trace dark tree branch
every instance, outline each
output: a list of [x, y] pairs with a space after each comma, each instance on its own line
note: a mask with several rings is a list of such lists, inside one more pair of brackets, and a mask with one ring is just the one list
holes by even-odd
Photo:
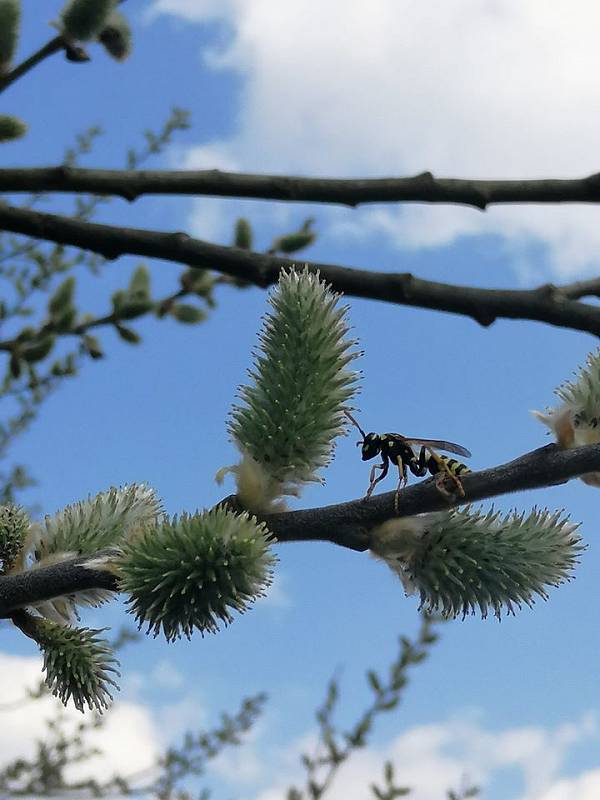
[[600, 277], [587, 280], [574, 282], [569, 284], [564, 284], [557, 288], [561, 295], [569, 299], [576, 300], [585, 297], [600, 297]]
[[66, 52], [67, 58], [72, 61], [82, 62], [90, 59], [81, 47], [67, 41], [62, 35], [58, 35], [20, 64], [4, 75], [0, 77], [0, 93], [17, 80], [23, 76], [46, 58], [62, 50]]
[[428, 172], [409, 177], [369, 179], [343, 179], [236, 173], [217, 170], [186, 171], [142, 171], [71, 168], [61, 167], [0, 169], [0, 192], [78, 192], [120, 196], [131, 202], [143, 194], [213, 196], [340, 204], [354, 207], [364, 203], [418, 202], [464, 204], [483, 210], [490, 204], [507, 203], [558, 203], [565, 202], [600, 203], [600, 173], [577, 179], [515, 179], [496, 180], [437, 178]]
[[117, 585], [115, 576], [106, 571], [86, 568], [82, 564], [83, 559], [79, 557], [71, 560], [17, 574], [0, 577], [0, 617], [5, 617], [15, 609], [63, 595], [71, 594], [75, 591], [82, 591], [97, 588], [116, 591]]
[[[370, 547], [370, 529], [397, 515], [394, 509], [395, 491], [371, 497], [368, 501], [360, 499], [338, 505], [267, 515], [263, 519], [279, 542], [310, 541], [326, 541], [357, 551], [365, 551]], [[589, 472], [600, 470], [600, 444], [562, 451], [555, 444], [540, 448], [503, 465], [461, 476], [465, 494], [460, 505], [513, 492], [550, 486]], [[0, 577], [0, 617], [10, 616], [15, 609], [61, 595], [96, 588], [118, 591], [118, 582], [114, 575], [106, 571], [84, 568], [81, 558], [18, 574]], [[404, 516], [447, 509], [448, 503], [436, 488], [433, 480], [427, 480], [404, 489], [399, 496], [399, 515]]]
[[[308, 261], [309, 269], [319, 270], [323, 278], [337, 290], [348, 295], [449, 312], [470, 317], [481, 325], [488, 326], [499, 318], [535, 320], [560, 327], [574, 329], [600, 336], [600, 307], [564, 297], [560, 289], [550, 284], [531, 290], [505, 290], [468, 287], [421, 280], [408, 273], [384, 273]], [[211, 244], [178, 232], [170, 233], [105, 225], [0, 204], [0, 229], [93, 251], [111, 260], [127, 254], [156, 258], [221, 272], [265, 288], [277, 281], [281, 269], [293, 266], [297, 261], [273, 255], [254, 253], [236, 248]]]

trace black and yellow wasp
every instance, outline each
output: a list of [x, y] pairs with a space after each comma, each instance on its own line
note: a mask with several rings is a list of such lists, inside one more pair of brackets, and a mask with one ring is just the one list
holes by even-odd
[[[407, 469], [418, 477], [423, 477], [428, 472], [436, 477], [436, 486], [445, 496], [452, 497], [442, 483], [447, 476], [454, 482], [459, 496], [464, 496], [464, 490], [459, 475], [470, 472], [466, 465], [448, 456], [439, 455], [435, 450], [439, 449], [469, 458], [472, 454], [462, 446], [448, 441], [407, 437], [397, 433], [365, 433], [359, 424], [349, 412], [345, 411], [346, 415], [357, 428], [363, 437], [357, 444], [362, 446], [362, 460], [366, 461], [380, 455], [382, 460], [380, 464], [373, 465], [370, 474], [370, 483], [367, 491], [366, 498], [370, 497], [377, 483], [384, 479], [388, 472], [390, 462], [398, 468], [400, 478], [397, 493], [407, 483], [408, 475]], [[419, 456], [413, 451], [413, 446], [420, 446]], [[396, 507], [399, 502], [396, 494]]]

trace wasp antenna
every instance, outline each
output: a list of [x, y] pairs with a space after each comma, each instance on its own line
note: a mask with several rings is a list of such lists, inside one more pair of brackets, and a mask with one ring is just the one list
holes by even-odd
[[350, 413], [348, 410], [344, 410], [344, 413], [359, 431], [363, 437], [363, 439], [367, 436], [359, 424], [356, 420]]

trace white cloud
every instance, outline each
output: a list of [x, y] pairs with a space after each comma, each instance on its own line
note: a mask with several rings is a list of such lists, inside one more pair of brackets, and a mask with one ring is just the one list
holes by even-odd
[[539, 796], [539, 800], [597, 800], [600, 795], [600, 769], [588, 771], [572, 779], [567, 779], [558, 781], [546, 792]]
[[[341, 767], [328, 794], [331, 800], [365, 800], [372, 782], [382, 786], [383, 763], [389, 759], [394, 764], [397, 784], [412, 787], [411, 797], [415, 800], [440, 800], [450, 787], [456, 789], [471, 784], [480, 785], [485, 796], [501, 796], [506, 800], [586, 800], [600, 796], [600, 770], [585, 771], [572, 778], [562, 778], [560, 774], [570, 750], [581, 741], [598, 738], [598, 727], [594, 717], [588, 715], [574, 723], [566, 723], [553, 729], [530, 726], [494, 732], [486, 729], [477, 719], [458, 719], [443, 723], [416, 726], [397, 737], [385, 747], [373, 747], [356, 751], [348, 762]], [[316, 739], [313, 733], [305, 735], [289, 746], [281, 748], [267, 758], [256, 741], [251, 743], [250, 756], [246, 758], [239, 754], [246, 782], [258, 781], [263, 788], [256, 788], [254, 795], [258, 800], [278, 800], [285, 795], [290, 785], [302, 786], [305, 775], [299, 766], [300, 753], [316, 753]], [[520, 776], [523, 788], [516, 795], [494, 794], [505, 776], [516, 772]], [[245, 782], [235, 771], [229, 772], [231, 785]], [[279, 777], [274, 781], [268, 779], [274, 772]], [[271, 763], [270, 771], [265, 770], [264, 763]], [[231, 767], [232, 763], [225, 759], [223, 765]], [[228, 773], [220, 768], [220, 773], [226, 778]]]
[[172, 661], [165, 659], [161, 659], [156, 665], [151, 672], [151, 680], [158, 686], [165, 689], [177, 689], [183, 686], [185, 682], [185, 678]]
[[[367, 748], [357, 752], [340, 771], [329, 794], [330, 800], [364, 800], [370, 782], [381, 782], [383, 761], [390, 760], [395, 764], [398, 783], [413, 787], [413, 800], [439, 800], [448, 788], [461, 786], [466, 778], [486, 789], [507, 770], [517, 770], [523, 780], [523, 792], [504, 800], [596, 800], [600, 795], [600, 769], [591, 769], [566, 777], [562, 775], [567, 757], [579, 743], [598, 740], [600, 731], [596, 717], [588, 713], [580, 719], [551, 728], [533, 726], [494, 731], [486, 729], [477, 716], [412, 727], [385, 746]], [[189, 724], [197, 728], [204, 713], [197, 701], [189, 695], [179, 703], [160, 709], [160, 736], [147, 708], [133, 702], [117, 702], [102, 728], [89, 733], [89, 743], [98, 747], [103, 753], [85, 764], [71, 766], [69, 777], [95, 776], [105, 780], [114, 773], [130, 774], [146, 768], [159, 752], [160, 745]], [[212, 763], [212, 773], [230, 784], [239, 796], [240, 787], [245, 787], [244, 795], [262, 800], [280, 800], [291, 783], [302, 784], [303, 774], [298, 765], [301, 752], [315, 752], [315, 734], [309, 733], [292, 743], [266, 753], [262, 741], [270, 728], [263, 721], [245, 736], [242, 748], [225, 752]], [[0, 732], [0, 750], [3, 764], [18, 756], [33, 755], [36, 740], [45, 736], [44, 720], [54, 716], [55, 700], [45, 698], [2, 713]], [[20, 657], [0, 653], [0, 669], [3, 679], [0, 689], [0, 704], [6, 704], [23, 695], [26, 687], [34, 687], [39, 680], [41, 665], [40, 657]], [[74, 709], [67, 709], [64, 714], [68, 724], [75, 726], [83, 718]]]
[[[89, 732], [89, 744], [98, 748], [101, 754], [80, 765], [72, 765], [69, 769], [69, 778], [74, 780], [84, 776], [105, 780], [117, 772], [127, 775], [145, 768], [152, 763], [159, 751], [159, 738], [148, 709], [139, 704], [118, 701], [106, 716], [104, 725], [100, 728]], [[49, 696], [39, 700], [28, 702], [12, 710], [2, 711], [0, 730], [0, 750], [3, 765], [17, 757], [29, 757], [34, 754], [36, 741], [47, 739], [45, 721], [56, 716], [57, 701]], [[0, 653], [0, 672], [2, 679], [0, 686], [0, 704], [10, 703], [24, 696], [26, 689], [36, 687], [41, 677], [42, 661], [40, 657], [22, 657]], [[67, 729], [73, 729], [85, 718], [71, 706], [63, 711]]]
[[[203, 55], [210, 66], [240, 70], [244, 82], [238, 132], [229, 139], [194, 147], [193, 162], [204, 165], [235, 164], [245, 170], [313, 173], [335, 175], [402, 175], [428, 169], [440, 175], [474, 177], [516, 177], [579, 176], [600, 170], [597, 141], [600, 133], [600, 53], [597, 46], [600, 6], [590, 0], [578, 2], [576, 11], [564, 0], [458, 0], [448, 3], [407, 0], [334, 0], [319, 4], [298, 0], [256, 0], [250, 3], [239, 0], [156, 0], [152, 14], [167, 13], [193, 22], [222, 21], [231, 32]], [[467, 234], [496, 233], [505, 238], [514, 252], [528, 253], [532, 241], [547, 244], [554, 272], [563, 275], [597, 269], [600, 258], [600, 208], [580, 206], [550, 207], [507, 206], [480, 213], [463, 207], [413, 207], [359, 210], [351, 217], [374, 236], [386, 235], [400, 247], [441, 246]]]

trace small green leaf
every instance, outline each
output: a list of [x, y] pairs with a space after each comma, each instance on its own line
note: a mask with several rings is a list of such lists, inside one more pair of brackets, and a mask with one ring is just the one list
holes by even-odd
[[141, 337], [133, 330], [122, 325], [119, 324], [115, 325], [117, 331], [120, 338], [129, 343], [133, 344], [137, 344], [141, 342]]
[[140, 265], [135, 270], [131, 278], [128, 289], [129, 296], [138, 299], [149, 299], [150, 295], [150, 275], [146, 265]]
[[0, 115], [0, 142], [8, 142], [23, 137], [27, 131], [27, 125], [17, 117], [6, 115]]
[[384, 775], [385, 779], [388, 784], [392, 784], [394, 779], [394, 769], [392, 761], [386, 761], [384, 765]]
[[382, 688], [380, 682], [376, 673], [372, 670], [367, 672], [367, 677], [370, 685], [373, 690], [376, 694], [382, 694]]
[[126, 300], [127, 294], [124, 290], [117, 290], [112, 294], [111, 299], [114, 313], [119, 314], [121, 308]]
[[188, 324], [194, 324], [203, 321], [206, 317], [206, 312], [194, 306], [186, 304], [176, 304], [171, 309], [172, 316], [180, 322]]
[[212, 274], [206, 270], [200, 269], [190, 269], [181, 274], [180, 279], [181, 286], [188, 291], [193, 293], [201, 297], [206, 298], [210, 296], [214, 287], [215, 280]]
[[83, 347], [93, 360], [100, 359], [104, 357], [104, 353], [99, 342], [97, 338], [89, 334], [85, 334], [82, 339]]
[[57, 316], [63, 313], [68, 307], [72, 306], [73, 297], [75, 286], [75, 277], [69, 276], [60, 284], [51, 297], [48, 304], [48, 310], [51, 316]]
[[54, 335], [46, 335], [37, 341], [27, 345], [21, 350], [22, 356], [28, 363], [35, 363], [44, 359], [51, 351], [54, 345], [55, 339]]
[[253, 236], [252, 229], [249, 222], [246, 218], [239, 218], [236, 222], [234, 236], [234, 246], [241, 249], [250, 250], [252, 249]]
[[274, 240], [271, 248], [271, 252], [281, 252], [289, 254], [304, 248], [313, 243], [316, 238], [316, 233], [310, 230], [314, 220], [309, 217], [298, 231], [284, 235]]
[[398, 697], [394, 697], [389, 700], [385, 702], [381, 702], [377, 704], [377, 708], [383, 711], [393, 710], [398, 705], [400, 698]]
[[53, 327], [56, 332], [63, 333], [70, 332], [76, 319], [76, 309], [72, 307], [65, 309], [64, 312], [53, 317], [52, 322]]
[[120, 307], [115, 312], [119, 318], [129, 320], [137, 318], [144, 315], [154, 308], [154, 303], [150, 300], [130, 300], [126, 298]]

